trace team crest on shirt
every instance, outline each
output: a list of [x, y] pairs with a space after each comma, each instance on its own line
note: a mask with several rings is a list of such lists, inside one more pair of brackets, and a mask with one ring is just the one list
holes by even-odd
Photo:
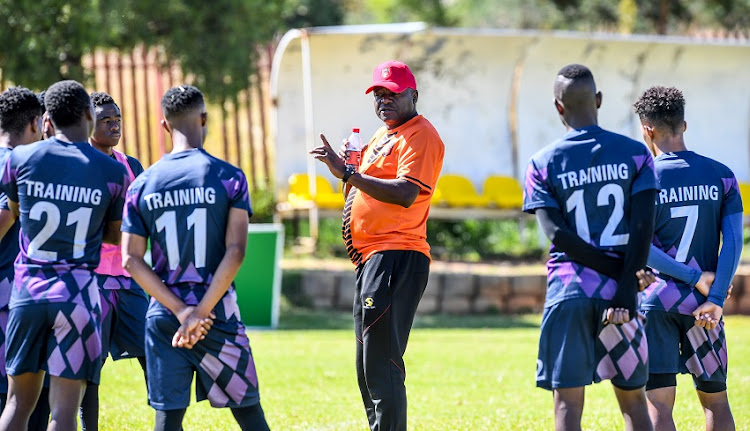
[[364, 299], [363, 304], [363, 308], [366, 309], [373, 309], [375, 308], [374, 304], [374, 300], [372, 297], [368, 297]]
[[381, 75], [383, 79], [386, 79], [390, 77], [391, 73], [390, 67], [385, 67], [387, 68], [383, 68], [381, 72]]

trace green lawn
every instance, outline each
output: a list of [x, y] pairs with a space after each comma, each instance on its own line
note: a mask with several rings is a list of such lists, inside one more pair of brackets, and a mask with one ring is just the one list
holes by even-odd
[[[411, 430], [536, 430], [553, 428], [551, 394], [534, 386], [539, 316], [526, 316], [513, 319], [496, 316], [461, 318], [440, 316], [420, 318], [412, 333], [406, 358], [409, 405], [409, 425]], [[350, 329], [350, 318], [344, 314], [298, 312], [282, 316], [282, 331], [253, 331], [249, 334], [253, 348], [261, 386], [262, 403], [272, 430], [367, 430], [354, 370], [355, 339]], [[137, 361], [108, 362], [102, 373], [101, 402], [101, 427], [106, 430], [147, 430], [153, 427], [153, 410], [146, 404], [144, 384]], [[730, 369], [729, 394], [738, 429], [750, 429], [750, 361], [750, 344], [746, 335], [750, 330], [750, 317], [728, 317], [727, 323], [731, 362]], [[583, 429], [622, 429], [622, 420], [609, 382], [588, 387]], [[227, 409], [211, 409], [207, 402], [191, 405], [184, 420], [185, 430], [238, 430], [230, 413]], [[678, 382], [678, 399], [675, 412], [678, 429], [702, 429], [703, 416], [689, 377], [682, 375]]]

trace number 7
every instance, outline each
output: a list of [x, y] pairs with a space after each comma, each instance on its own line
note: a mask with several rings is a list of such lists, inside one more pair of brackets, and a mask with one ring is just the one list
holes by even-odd
[[676, 262], [684, 263], [686, 262], [688, 254], [694, 235], [698, 221], [699, 211], [698, 205], [675, 207], [671, 208], [671, 219], [685, 217], [687, 218], [684, 231], [680, 240], [675, 258]]

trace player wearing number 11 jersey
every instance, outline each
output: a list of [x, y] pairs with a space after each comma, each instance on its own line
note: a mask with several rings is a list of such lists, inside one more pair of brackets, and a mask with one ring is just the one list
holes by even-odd
[[544, 148], [532, 157], [526, 174], [523, 210], [537, 215], [543, 229], [552, 242], [548, 264], [548, 284], [540, 338], [537, 366], [537, 386], [554, 391], [556, 429], [580, 429], [585, 386], [606, 379], [611, 379], [628, 430], [651, 430], [643, 387], [646, 383], [648, 351], [642, 317], [636, 315], [637, 286], [636, 273], [645, 265], [653, 229], [653, 200], [657, 191], [652, 157], [644, 145], [626, 137], [604, 130], [597, 125], [597, 111], [601, 103], [601, 93], [597, 92], [591, 71], [583, 65], [569, 65], [559, 71], [555, 84], [555, 106], [568, 132], [562, 139]]
[[[202, 148], [205, 137], [207, 116], [202, 93], [193, 86], [181, 86], [167, 90], [161, 102], [165, 119], [162, 123], [172, 138], [173, 150], [136, 179], [128, 192], [123, 225], [123, 263], [132, 276], [152, 297], [146, 324], [146, 348], [149, 402], [156, 411], [156, 431], [180, 430], [182, 419], [190, 400], [190, 389], [194, 372], [197, 378], [196, 391], [198, 401], [208, 399], [213, 407], [229, 407], [242, 430], [262, 431], [268, 429], [260, 404], [257, 377], [248, 339], [239, 312], [233, 279], [243, 260], [246, 246], [248, 217], [251, 213], [247, 181], [241, 170], [208, 154]], [[181, 343], [212, 314], [213, 325], [202, 341]], [[151, 239], [152, 270], [143, 261], [147, 238]]]
[[119, 231], [126, 188], [130, 183], [125, 168], [89, 145], [87, 140], [94, 123], [95, 114], [89, 95], [76, 81], [62, 81], [52, 85], [46, 92], [45, 105], [56, 131], [55, 137], [14, 149], [3, 169], [2, 186], [8, 197], [10, 210], [21, 217], [20, 255], [16, 261], [14, 285], [11, 294], [7, 341], [7, 369], [9, 377], [8, 404], [0, 419], [0, 429], [24, 429], [41, 389], [45, 370], [50, 376], [50, 397], [51, 421], [58, 430], [73, 430], [76, 426], [76, 415], [87, 381], [98, 382], [101, 357], [99, 288], [93, 271], [98, 264], [102, 242], [119, 243]]
[[[660, 271], [660, 279], [645, 290], [641, 306], [647, 316], [647, 332], [650, 356], [647, 396], [652, 419], [657, 429], [675, 429], [671, 411], [675, 401], [676, 373], [692, 373], [698, 396], [706, 414], [706, 430], [734, 430], [734, 422], [727, 398], [727, 352], [722, 311], [727, 291], [739, 261], [742, 248], [742, 204], [736, 178], [730, 169], [721, 163], [687, 150], [683, 136], [686, 126], [684, 119], [684, 96], [677, 88], [651, 87], [633, 105], [640, 118], [643, 137], [656, 156], [655, 167], [661, 189], [656, 200], [657, 208], [654, 244], [648, 264]], [[716, 272], [710, 288], [703, 290], [695, 283], [702, 271]], [[696, 270], [694, 276], [680, 276], [680, 263]]]

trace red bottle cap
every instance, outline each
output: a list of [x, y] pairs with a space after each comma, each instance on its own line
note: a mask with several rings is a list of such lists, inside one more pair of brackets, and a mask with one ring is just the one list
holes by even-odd
[[360, 129], [358, 128], [354, 128], [353, 127], [352, 132], [357, 133], [361, 132], [360, 131]]

